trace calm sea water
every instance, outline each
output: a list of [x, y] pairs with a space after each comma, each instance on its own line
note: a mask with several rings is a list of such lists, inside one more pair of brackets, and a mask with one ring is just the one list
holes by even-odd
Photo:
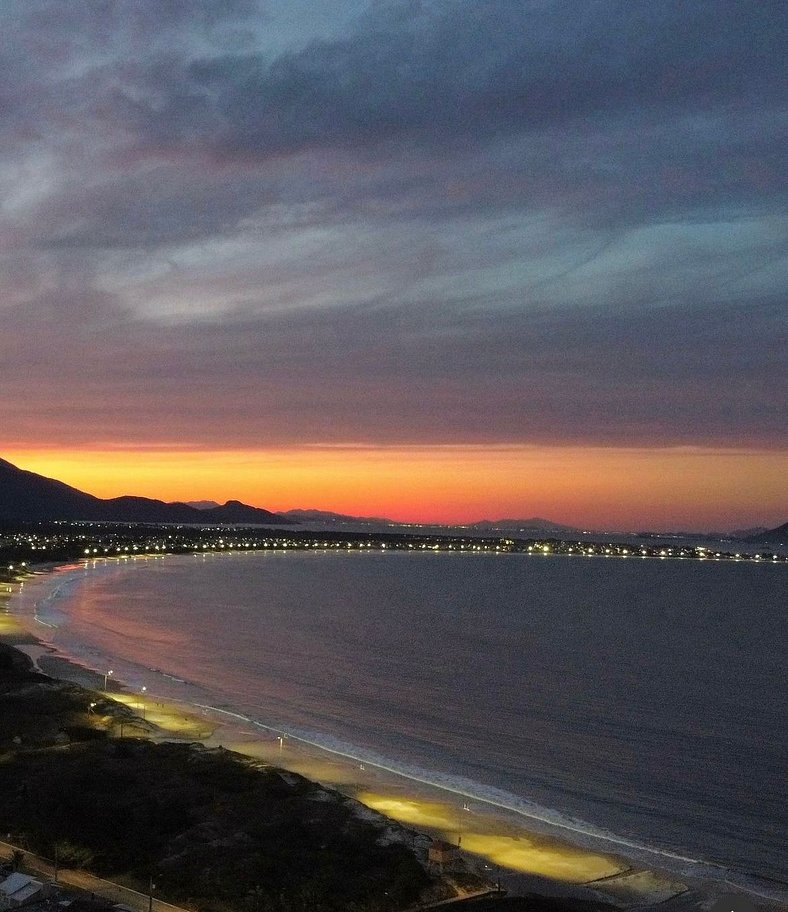
[[788, 682], [788, 567], [737, 563], [488, 555], [274, 552], [98, 564], [32, 586], [17, 601], [17, 610], [37, 613], [45, 638], [99, 670], [114, 666], [119, 677], [150, 690], [208, 702], [355, 754], [586, 832], [611, 834], [616, 840], [727, 868], [733, 876], [788, 880]]

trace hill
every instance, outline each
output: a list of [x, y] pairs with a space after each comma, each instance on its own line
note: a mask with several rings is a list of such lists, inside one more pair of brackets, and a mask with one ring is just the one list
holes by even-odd
[[577, 528], [557, 523], [538, 517], [532, 517], [527, 519], [513, 519], [507, 518], [496, 520], [481, 520], [470, 524], [469, 528], [480, 531], [513, 531], [530, 533], [535, 532], [542, 533], [547, 532], [558, 533], [577, 533]]
[[384, 527], [388, 530], [402, 529], [409, 532], [416, 526], [423, 530], [428, 529], [437, 534], [459, 534], [466, 530], [487, 534], [496, 534], [501, 532], [536, 535], [578, 533], [577, 529], [541, 518], [517, 519], [483, 520], [465, 524], [423, 523], [412, 523], [383, 517], [357, 516], [315, 509], [292, 509], [283, 512], [283, 515], [301, 523], [320, 523], [324, 524], [377, 526]]
[[283, 512], [283, 515], [299, 522], [344, 523], [376, 524], [389, 526], [398, 524], [393, 520], [383, 517], [356, 516], [316, 509], [292, 509]]
[[788, 546], [788, 522], [787, 522], [773, 529], [764, 531], [747, 539], [749, 541], [755, 543], [763, 543], [773, 545], [781, 545]]
[[292, 525], [293, 520], [263, 509], [253, 507], [234, 501], [207, 509], [197, 509], [184, 503], [166, 503], [160, 500], [131, 496], [102, 499], [81, 491], [62, 482], [21, 469], [0, 458], [0, 522], [79, 520], [138, 523], [211, 525], [216, 524], [261, 525]]

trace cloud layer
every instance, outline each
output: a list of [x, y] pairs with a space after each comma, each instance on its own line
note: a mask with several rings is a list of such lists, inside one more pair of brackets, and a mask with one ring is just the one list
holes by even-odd
[[786, 126], [785, 3], [718, 0], [686, 2], [508, 0], [337, 4], [332, 20], [322, 20], [304, 4], [162, 0], [96, 0], [79, 4], [9, 0], [0, 10], [0, 200], [0, 375], [3, 422], [24, 442], [227, 445], [513, 443], [782, 446], [786, 427]]

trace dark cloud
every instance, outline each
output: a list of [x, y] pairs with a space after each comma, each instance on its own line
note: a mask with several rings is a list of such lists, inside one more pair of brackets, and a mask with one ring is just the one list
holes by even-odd
[[248, 445], [313, 441], [689, 443], [773, 446], [784, 440], [786, 388], [779, 353], [784, 340], [785, 232], [785, 3], [735, 0], [584, 0], [580, 2], [443, 0], [373, 4], [344, 37], [299, 34], [297, 17], [275, 41], [278, 6], [243, 1], [105, 0], [75, 4], [28, 0], [0, 8], [0, 202], [2, 419], [30, 434], [72, 441], [161, 439]]
[[646, 112], [665, 118], [689, 111], [711, 112], [719, 106], [781, 103], [786, 72], [781, 51], [787, 18], [784, 4], [707, 0], [655, 4], [634, 0], [601, 0], [565, 4], [493, 0], [480, 4], [450, 2], [395, 5], [368, 17], [363, 30], [343, 41], [321, 42], [271, 61], [254, 54], [208, 58], [141, 73], [135, 88], [144, 96], [128, 108], [141, 135], [154, 144], [201, 144], [219, 151], [264, 157], [327, 144], [371, 145], [392, 140], [442, 144], [454, 140], [488, 142], [491, 135], [519, 133], [582, 118], [625, 118]]
[[429, 218], [469, 212], [555, 208], [571, 219], [624, 225], [655, 218], [714, 218], [723, 206], [772, 207], [785, 190], [786, 163], [782, 138], [784, 4], [699, 1], [695, 3], [591, 2], [560, 4], [492, 0], [482, 4], [450, 2], [378, 5], [345, 40], [320, 40], [275, 58], [250, 50], [235, 54], [202, 39], [206, 31], [229, 36], [264, 20], [255, 3], [213, 4], [100, 2], [70, 6], [58, 17], [45, 1], [24, 6], [15, 27], [39, 58], [19, 54], [20, 35], [7, 30], [7, 51], [14, 56], [5, 88], [7, 139], [20, 154], [47, 150], [60, 178], [34, 215], [40, 243], [107, 246], [171, 243], [232, 232], [245, 219], [269, 203], [300, 204], [307, 198], [319, 201], [324, 211]]

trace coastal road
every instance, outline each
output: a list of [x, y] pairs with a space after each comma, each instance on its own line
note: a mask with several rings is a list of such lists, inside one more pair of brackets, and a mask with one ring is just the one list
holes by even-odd
[[185, 912], [190, 911], [149, 896], [117, 883], [102, 879], [83, 871], [58, 868], [57, 872], [53, 862], [36, 855], [18, 846], [0, 841], [0, 852], [9, 856], [15, 851], [21, 851], [24, 856], [22, 866], [30, 872], [62, 885], [76, 888], [103, 898], [115, 903], [121, 903], [139, 912]]

